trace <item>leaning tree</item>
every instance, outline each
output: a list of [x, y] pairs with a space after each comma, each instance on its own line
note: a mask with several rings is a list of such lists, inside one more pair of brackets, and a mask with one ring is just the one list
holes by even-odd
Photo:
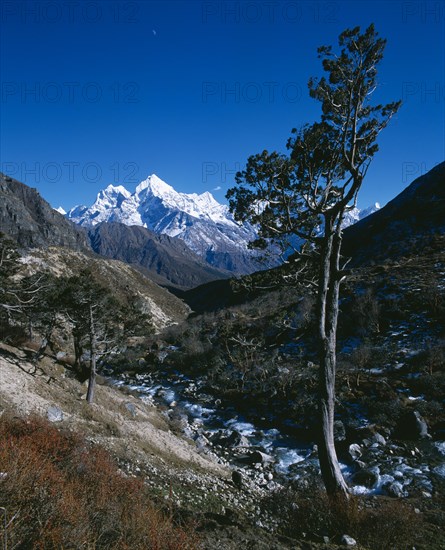
[[386, 40], [381, 39], [372, 24], [362, 34], [359, 27], [346, 30], [339, 35], [339, 52], [335, 53], [330, 45], [317, 49], [327, 76], [310, 79], [308, 84], [310, 96], [321, 102], [322, 113], [320, 121], [292, 131], [292, 136], [287, 143], [288, 155], [265, 151], [249, 158], [245, 169], [236, 175], [237, 186], [227, 192], [231, 210], [238, 221], [248, 221], [258, 227], [259, 238], [251, 244], [255, 247], [273, 249], [279, 244], [293, 276], [289, 278], [314, 289], [317, 296], [317, 314], [320, 370], [319, 395], [320, 430], [318, 449], [321, 472], [328, 494], [348, 497], [348, 490], [339, 466], [334, 444], [334, 417], [337, 327], [340, 285], [345, 276], [345, 262], [341, 254], [342, 230], [345, 214], [356, 205], [358, 194], [371, 161], [378, 149], [377, 138], [399, 108], [401, 103], [376, 104], [371, 101], [377, 86], [377, 67], [383, 57]]

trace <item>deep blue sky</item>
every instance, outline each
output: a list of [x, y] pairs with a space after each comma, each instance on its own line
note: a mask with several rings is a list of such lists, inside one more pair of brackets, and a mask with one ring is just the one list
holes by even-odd
[[233, 185], [233, 171], [242, 168], [248, 156], [266, 149], [283, 150], [291, 129], [319, 118], [319, 105], [307, 94], [307, 78], [323, 74], [316, 52], [317, 46], [337, 43], [338, 34], [347, 27], [366, 27], [373, 21], [380, 35], [389, 39], [380, 71], [379, 101], [405, 100], [400, 112], [380, 137], [380, 148], [362, 189], [358, 206], [365, 207], [374, 202], [386, 203], [418, 176], [445, 159], [445, 5], [444, 1], [339, 2], [253, 1], [119, 1], [75, 0], [28, 2], [3, 0], [1, 7], [1, 170], [34, 187], [54, 206], [62, 205], [66, 209], [78, 203], [90, 204], [99, 190], [110, 183], [122, 184], [132, 191], [137, 183], [153, 172], [182, 192], [212, 191], [221, 202], [227, 189]]

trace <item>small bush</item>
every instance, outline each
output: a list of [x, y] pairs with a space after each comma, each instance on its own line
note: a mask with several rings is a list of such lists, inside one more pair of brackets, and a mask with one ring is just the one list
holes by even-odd
[[[428, 527], [421, 515], [415, 513], [411, 506], [404, 501], [381, 498], [365, 499], [350, 497], [349, 501], [329, 499], [324, 491], [316, 484], [297, 490], [290, 488], [279, 491], [265, 501], [264, 505], [282, 519], [281, 529], [283, 534], [297, 539], [304, 538], [317, 541], [327, 537], [333, 542], [339, 542], [342, 535], [347, 534], [357, 540], [359, 544], [371, 550], [392, 550], [411, 548], [417, 543], [425, 543], [428, 536]], [[433, 544], [430, 548], [436, 548]]]
[[6, 535], [8, 547], [26, 549], [88, 548], [95, 549], [130, 549], [176, 550], [197, 548], [197, 540], [190, 531], [174, 524], [171, 518], [164, 515], [151, 502], [146, 488], [140, 479], [124, 477], [103, 448], [90, 446], [77, 434], [60, 431], [46, 421], [33, 417], [25, 419], [8, 418], [0, 417], [0, 506], [6, 508], [8, 524]]

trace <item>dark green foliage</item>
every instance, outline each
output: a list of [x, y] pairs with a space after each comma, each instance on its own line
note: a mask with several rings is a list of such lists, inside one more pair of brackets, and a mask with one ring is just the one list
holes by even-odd
[[38, 305], [39, 298], [42, 294], [44, 287], [44, 277], [40, 275], [25, 277], [19, 275], [22, 267], [17, 246], [15, 242], [4, 235], [0, 233], [0, 329], [3, 340], [13, 343], [19, 343], [25, 339], [26, 333], [31, 331], [31, 325], [30, 320]]
[[229, 205], [237, 220], [251, 222], [258, 228], [259, 238], [251, 245], [263, 249], [280, 250], [283, 257], [292, 267], [284, 282], [305, 287], [308, 292], [315, 289], [317, 297], [316, 311], [320, 371], [319, 386], [320, 435], [318, 451], [322, 474], [328, 493], [347, 495], [347, 488], [335, 454], [333, 429], [335, 396], [337, 330], [340, 284], [346, 275], [341, 254], [344, 215], [355, 206], [360, 189], [371, 161], [378, 149], [377, 137], [400, 107], [400, 102], [373, 105], [371, 99], [377, 85], [377, 66], [382, 61], [385, 44], [371, 24], [362, 34], [359, 27], [345, 30], [339, 37], [340, 54], [334, 54], [331, 46], [322, 46], [318, 50], [327, 77], [309, 79], [309, 94], [321, 103], [322, 116], [319, 122], [303, 125], [287, 143], [288, 155], [265, 151], [249, 158], [245, 169], [236, 174], [237, 187], [228, 190]]

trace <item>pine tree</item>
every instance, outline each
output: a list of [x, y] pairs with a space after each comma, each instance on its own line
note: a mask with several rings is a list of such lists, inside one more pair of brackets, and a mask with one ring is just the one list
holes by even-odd
[[400, 101], [383, 105], [370, 103], [377, 86], [377, 67], [382, 59], [386, 41], [379, 37], [372, 24], [362, 34], [359, 27], [345, 30], [339, 37], [340, 52], [336, 55], [331, 46], [323, 46], [317, 49], [327, 76], [319, 79], [311, 78], [309, 82], [309, 94], [321, 103], [321, 120], [293, 131], [287, 145], [288, 155], [265, 151], [249, 158], [245, 169], [236, 175], [237, 186], [229, 190], [227, 195], [231, 209], [237, 220], [250, 222], [258, 227], [259, 237], [251, 246], [262, 248], [280, 246], [287, 265], [287, 281], [300, 284], [316, 291], [320, 372], [319, 393], [320, 430], [318, 448], [321, 471], [328, 494], [347, 497], [348, 490], [337, 460], [333, 435], [335, 391], [337, 325], [340, 286], [345, 274], [341, 253], [342, 227], [345, 214], [356, 205], [358, 194], [371, 161], [378, 149], [377, 138], [400, 107]]

